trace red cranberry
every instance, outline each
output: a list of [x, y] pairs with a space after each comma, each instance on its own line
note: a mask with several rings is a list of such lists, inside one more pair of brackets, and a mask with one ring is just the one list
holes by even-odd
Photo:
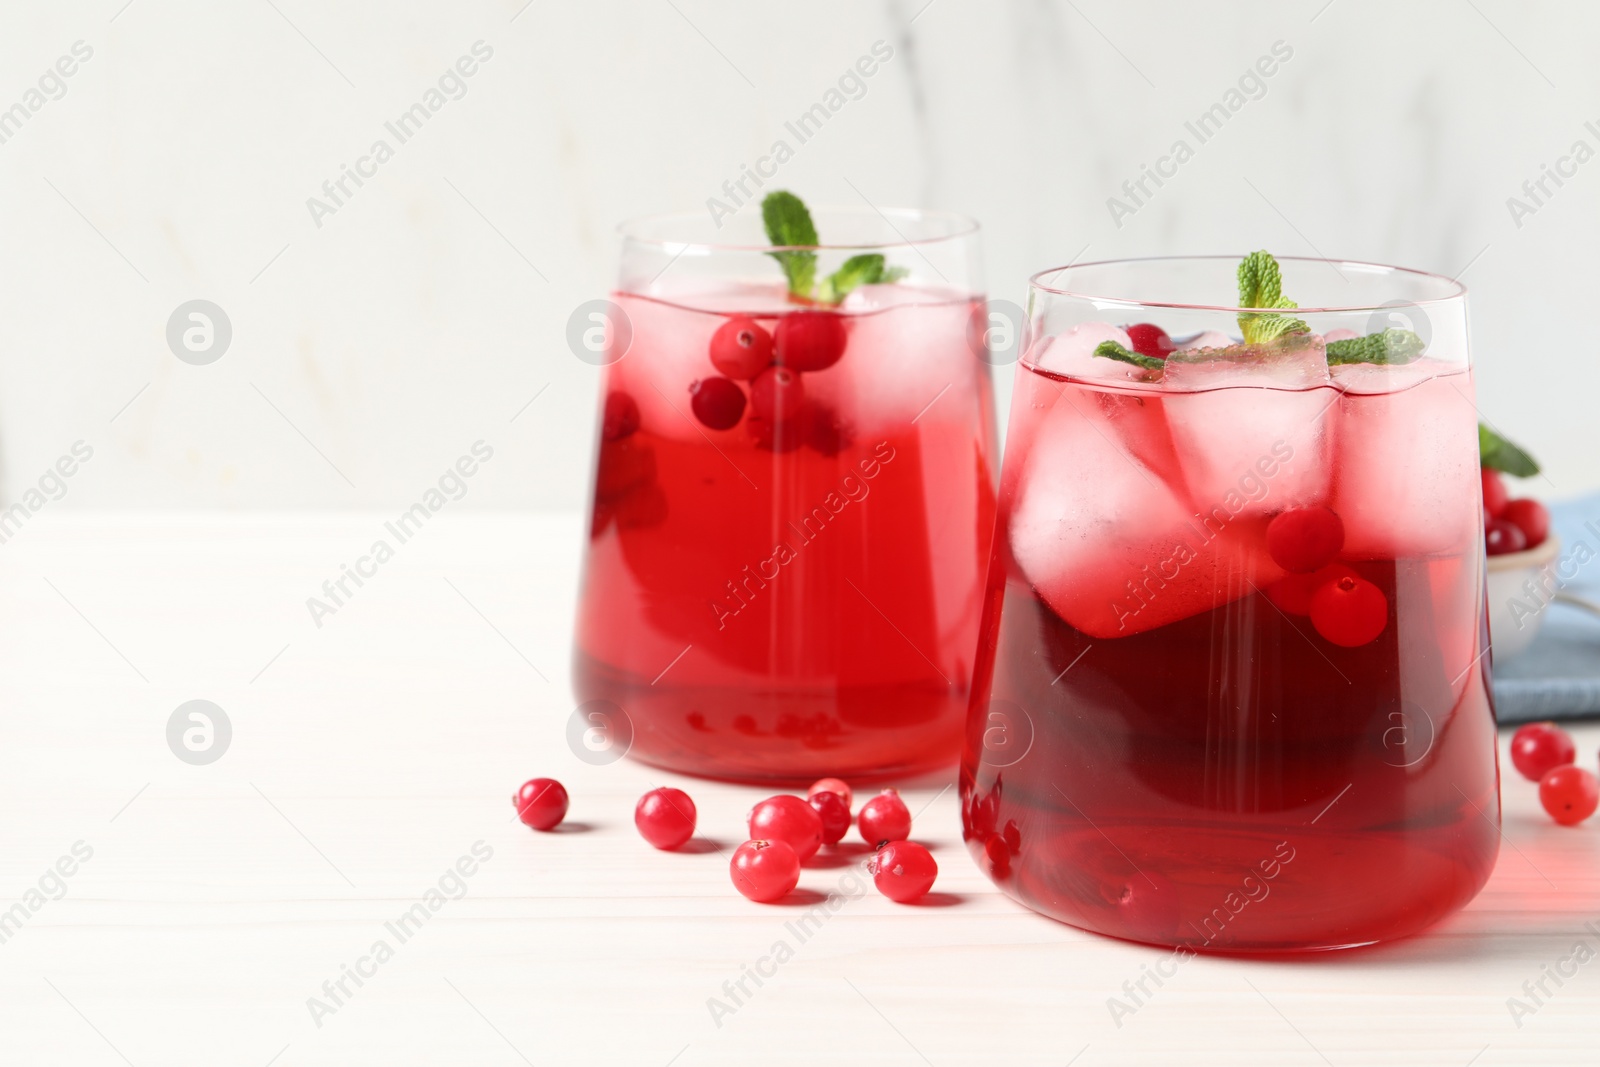
[[1518, 772], [1527, 779], [1537, 782], [1552, 768], [1574, 763], [1576, 755], [1576, 747], [1570, 735], [1555, 724], [1546, 722], [1523, 725], [1515, 732], [1510, 743], [1511, 759]]
[[748, 826], [751, 838], [783, 841], [792, 848], [802, 863], [814, 855], [822, 843], [823, 827], [820, 815], [807, 801], [792, 795], [776, 795], [758, 803], [749, 813]]
[[1583, 768], [1573, 765], [1551, 768], [1539, 781], [1539, 793], [1541, 804], [1557, 823], [1564, 826], [1577, 825], [1593, 814], [1600, 803], [1600, 786], [1594, 774]]
[[765, 419], [780, 424], [797, 420], [804, 403], [804, 390], [800, 374], [785, 366], [774, 365], [761, 372], [751, 383], [751, 403], [755, 413]]
[[1505, 519], [1490, 519], [1486, 525], [1485, 534], [1486, 553], [1490, 556], [1497, 556], [1525, 550], [1527, 546], [1527, 539], [1522, 529], [1514, 523]]
[[1141, 323], [1126, 327], [1125, 331], [1131, 339], [1133, 349], [1136, 353], [1150, 357], [1165, 359], [1167, 355], [1174, 351], [1176, 346], [1165, 330], [1155, 324]]
[[858, 829], [862, 838], [870, 845], [877, 847], [885, 842], [900, 841], [908, 838], [911, 827], [911, 817], [908, 809], [896, 790], [888, 789], [865, 802], [857, 817]]
[[837, 363], [844, 353], [847, 340], [847, 331], [843, 317], [833, 311], [817, 310], [798, 310], [782, 316], [776, 324], [775, 349], [777, 362], [796, 371], [805, 372], [823, 370]]
[[693, 801], [686, 793], [676, 788], [660, 787], [645, 793], [637, 803], [634, 816], [637, 829], [644, 838], [657, 849], [672, 850], [680, 847], [689, 840], [695, 830], [697, 814]]
[[525, 782], [513, 796], [513, 803], [522, 822], [536, 830], [549, 831], [561, 822], [568, 810], [569, 800], [567, 792], [558, 781], [547, 778], [536, 778]]
[[1543, 543], [1548, 538], [1550, 519], [1548, 511], [1540, 502], [1532, 499], [1521, 498], [1510, 500], [1499, 517], [1516, 525], [1525, 535], [1526, 547], [1531, 549]]
[[773, 342], [771, 336], [755, 319], [744, 316], [734, 316], [726, 321], [714, 332], [710, 344], [710, 360], [720, 373], [732, 379], [748, 380], [758, 374], [772, 362]]
[[701, 423], [712, 429], [719, 430], [729, 429], [738, 423], [744, 412], [746, 400], [743, 390], [734, 382], [726, 378], [713, 376], [693, 382], [690, 386], [692, 410]]
[[1334, 563], [1311, 574], [1289, 574], [1267, 588], [1266, 595], [1285, 614], [1303, 616], [1310, 614], [1312, 595], [1323, 585], [1341, 578], [1359, 576], [1352, 568], [1340, 563]]
[[1309, 614], [1314, 628], [1327, 640], [1342, 647], [1358, 647], [1369, 643], [1382, 633], [1387, 624], [1388, 607], [1387, 598], [1374, 584], [1362, 578], [1345, 576], [1323, 585], [1312, 595]]
[[839, 796], [848, 810], [852, 803], [853, 796], [850, 786], [844, 780], [837, 778], [829, 777], [817, 780], [808, 789], [808, 798], [813, 797], [820, 792], [830, 792]]
[[621, 498], [612, 505], [613, 513], [619, 527], [627, 529], [643, 529], [659, 526], [666, 520], [669, 507], [666, 493], [659, 484], [651, 483], [641, 486]]
[[1509, 501], [1509, 494], [1499, 473], [1491, 468], [1481, 468], [1481, 474], [1484, 509], [1487, 517], [1499, 518]]
[[597, 499], [610, 501], [640, 486], [654, 481], [656, 476], [655, 452], [652, 446], [644, 440], [624, 440], [603, 444], [599, 451], [596, 470], [595, 493]]
[[807, 802], [816, 812], [821, 822], [822, 830], [822, 843], [831, 845], [838, 843], [845, 835], [852, 823], [852, 816], [849, 808], [845, 802], [838, 794], [827, 791], [820, 791], [810, 795]]
[[628, 393], [620, 391], [612, 391], [607, 394], [604, 405], [602, 424], [602, 438], [606, 441], [617, 441], [629, 436], [640, 428], [640, 411], [636, 401]]
[[880, 848], [868, 862], [868, 870], [873, 875], [875, 885], [882, 894], [899, 903], [911, 903], [925, 896], [933, 884], [937, 874], [937, 864], [925, 846], [909, 841], [894, 841]]
[[995, 879], [1003, 881], [1010, 875], [1011, 855], [1004, 842], [998, 835], [988, 839], [984, 847], [984, 856], [988, 863], [991, 875]]
[[778, 453], [786, 453], [794, 451], [801, 446], [803, 438], [801, 425], [793, 421], [774, 422], [752, 411], [745, 422], [749, 436], [758, 449]]
[[820, 454], [829, 457], [835, 456], [849, 443], [846, 428], [835, 412], [829, 407], [817, 401], [813, 400], [807, 403], [801, 415], [802, 434], [805, 444]]
[[1344, 544], [1344, 526], [1338, 514], [1324, 506], [1312, 506], [1283, 511], [1272, 519], [1266, 531], [1266, 541], [1269, 553], [1277, 564], [1292, 573], [1312, 573], [1329, 564]]
[[739, 846], [733, 855], [730, 865], [730, 872], [734, 885], [742, 895], [755, 902], [771, 902], [783, 898], [797, 886], [800, 874], [800, 861], [792, 848], [782, 841], [750, 840]]

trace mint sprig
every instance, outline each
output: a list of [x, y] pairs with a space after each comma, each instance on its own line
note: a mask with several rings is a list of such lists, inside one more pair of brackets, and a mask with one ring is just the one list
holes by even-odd
[[767, 194], [762, 203], [762, 217], [769, 241], [776, 246], [791, 246], [768, 254], [778, 261], [786, 276], [790, 293], [809, 299], [814, 286], [817, 257], [815, 251], [799, 250], [818, 245], [818, 236], [809, 212], [801, 200], [792, 193], [780, 190]]
[[1381, 332], [1327, 343], [1324, 349], [1329, 366], [1357, 363], [1367, 363], [1383, 365], [1400, 365], [1412, 362], [1420, 356], [1426, 343], [1413, 331], [1391, 327]]
[[1117, 360], [1146, 370], [1157, 371], [1163, 370], [1166, 364], [1163, 360], [1133, 352], [1114, 340], [1106, 340], [1097, 345], [1093, 352], [1093, 356]]
[[897, 281], [908, 273], [904, 267], [886, 267], [884, 255], [876, 253], [864, 253], [850, 257], [834, 273], [823, 280], [818, 289], [817, 298], [819, 302], [837, 304], [851, 291], [859, 285], [887, 283]]
[[1531, 477], [1540, 473], [1540, 466], [1525, 450], [1500, 435], [1481, 421], [1478, 428], [1481, 466], [1510, 474], [1517, 477]]
[[[1296, 303], [1283, 297], [1281, 293], [1281, 272], [1275, 258], [1262, 249], [1247, 255], [1238, 267], [1239, 307], [1252, 309], [1297, 308]], [[1287, 334], [1309, 333], [1309, 327], [1304, 321], [1284, 315], [1241, 312], [1237, 318], [1246, 343], [1267, 343]]]
[[884, 255], [877, 253], [864, 253], [849, 257], [838, 269], [818, 283], [816, 279], [817, 253], [811, 250], [819, 243], [816, 229], [808, 209], [798, 197], [788, 191], [778, 190], [770, 193], [763, 200], [762, 215], [769, 241], [776, 246], [791, 246], [767, 253], [777, 260], [784, 270], [790, 294], [803, 300], [815, 300], [820, 303], [839, 304], [850, 291], [861, 285], [894, 282], [906, 276], [907, 270], [901, 267], [886, 267]]

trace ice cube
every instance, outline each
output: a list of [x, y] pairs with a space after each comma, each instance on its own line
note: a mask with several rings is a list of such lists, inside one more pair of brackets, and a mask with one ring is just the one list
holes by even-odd
[[1478, 538], [1479, 460], [1471, 378], [1462, 366], [1424, 358], [1403, 366], [1355, 364], [1335, 368], [1334, 379], [1343, 392], [1335, 408], [1338, 444], [1332, 506], [1345, 522], [1345, 557], [1391, 559], [1413, 556], [1450, 555], [1475, 550]]
[[1344, 340], [1353, 339], [1360, 336], [1356, 331], [1346, 328], [1336, 328], [1323, 335], [1324, 344]]
[[947, 304], [965, 302], [965, 294], [952, 288], [900, 282], [896, 283], [877, 283], [858, 286], [850, 291], [839, 305], [841, 309], [848, 312], [864, 312], [912, 304]]
[[1219, 331], [1213, 330], [1207, 330], [1181, 341], [1177, 346], [1178, 350], [1182, 351], [1206, 348], [1225, 348], [1236, 343], [1234, 339]]
[[[967, 339], [975, 304], [924, 291], [920, 294], [900, 293], [902, 303], [874, 312], [848, 315], [848, 343], [841, 360], [825, 370], [805, 374], [805, 393], [828, 406], [860, 436], [906, 433], [913, 421], [924, 431], [943, 423], [970, 424], [976, 403], [987, 394], [987, 364], [975, 354]], [[864, 287], [877, 290], [911, 290], [916, 287], [904, 284]]]
[[1235, 519], [1244, 516], [1267, 516], [1287, 508], [1326, 503], [1329, 490], [1335, 421], [1331, 409], [1339, 394], [1332, 389], [1321, 340], [1313, 335], [1295, 335], [1267, 345], [1234, 345], [1221, 349], [1198, 349], [1170, 357], [1164, 376], [1166, 418], [1195, 510]]
[[1127, 382], [1143, 382], [1149, 375], [1141, 368], [1118, 360], [1093, 355], [1097, 345], [1110, 340], [1131, 351], [1132, 341], [1124, 330], [1107, 323], [1095, 321], [1078, 324], [1061, 334], [1045, 339], [1029, 356], [1029, 362], [1045, 370], [1079, 379]]
[[[1031, 442], [1019, 442], [1025, 466], [1008, 529], [1013, 559], [1039, 595], [1068, 623], [1097, 640], [1129, 636], [1200, 613], [1249, 594], [1283, 576], [1261, 545], [1261, 521], [1205, 525], [1192, 515], [1183, 496], [1156, 469], [1118, 448], [1094, 407], [1079, 403], [1056, 403]], [[1069, 385], [1065, 387], [1075, 400], [1091, 390]]]
[[1463, 370], [1462, 366], [1432, 358], [1422, 358], [1406, 364], [1376, 364], [1362, 362], [1338, 365], [1331, 368], [1332, 381], [1342, 392], [1368, 395], [1398, 392], [1437, 377], [1454, 374]]

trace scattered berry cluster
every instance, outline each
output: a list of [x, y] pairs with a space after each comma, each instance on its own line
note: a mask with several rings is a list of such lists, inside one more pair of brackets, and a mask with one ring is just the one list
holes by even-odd
[[1512, 499], [1499, 472], [1484, 466], [1481, 471], [1483, 501], [1485, 517], [1485, 539], [1487, 555], [1494, 556], [1535, 548], [1548, 538], [1550, 521], [1548, 511], [1536, 500], [1525, 498]]
[[1538, 783], [1541, 804], [1555, 821], [1564, 826], [1577, 825], [1592, 815], [1600, 804], [1600, 783], [1595, 774], [1575, 764], [1576, 746], [1568, 733], [1552, 723], [1526, 724], [1514, 733], [1510, 748], [1512, 761], [1521, 776]]
[[[824, 778], [811, 785], [806, 798], [779, 794], [761, 801], [748, 813], [748, 839], [735, 850], [729, 868], [734, 887], [749, 900], [766, 903], [782, 899], [798, 886], [802, 864], [813, 857], [823, 845], [836, 846], [854, 823], [864, 841], [875, 850], [867, 866], [880, 893], [899, 903], [913, 903], [927, 894], [937, 876], [937, 865], [926, 847], [908, 840], [912, 821], [908, 808], [895, 790], [887, 789], [864, 803], [854, 819], [851, 813], [852, 792], [848, 784], [838, 778]], [[697, 809], [686, 792], [663, 786], [647, 792], [637, 803], [633, 820], [641, 836], [657, 849], [675, 850], [689, 841], [697, 825]], [[551, 831], [565, 818], [570, 802], [565, 788], [554, 779], [536, 778], [521, 785], [512, 800], [522, 822], [536, 830]]]
[[842, 428], [831, 410], [806, 395], [801, 374], [824, 370], [836, 364], [844, 354], [848, 337], [845, 319], [833, 310], [801, 309], [779, 316], [772, 334], [755, 319], [747, 316], [731, 316], [713, 334], [709, 349], [710, 362], [720, 374], [700, 378], [689, 385], [691, 411], [701, 423], [712, 430], [728, 430], [737, 425], [750, 409], [746, 430], [759, 448], [786, 453], [803, 443], [825, 455], [836, 455], [842, 446]]

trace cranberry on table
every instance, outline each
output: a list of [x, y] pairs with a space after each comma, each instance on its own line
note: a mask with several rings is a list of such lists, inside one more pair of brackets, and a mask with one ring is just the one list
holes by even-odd
[[700, 422], [711, 429], [726, 430], [737, 424], [742, 416], [746, 405], [746, 399], [743, 390], [734, 382], [727, 378], [713, 376], [692, 382], [689, 388], [693, 413]]
[[641, 421], [638, 404], [631, 395], [622, 391], [612, 391], [607, 394], [604, 405], [602, 421], [602, 438], [606, 441], [616, 441], [628, 437], [639, 429]]
[[697, 814], [693, 800], [682, 790], [669, 787], [660, 787], [645, 793], [637, 803], [634, 816], [636, 827], [645, 840], [657, 849], [670, 850], [679, 848], [689, 840], [696, 828]]
[[876, 847], [886, 842], [900, 841], [908, 838], [911, 827], [911, 817], [908, 809], [896, 790], [888, 789], [864, 803], [857, 817], [857, 824], [860, 835], [868, 844]]
[[1141, 323], [1126, 327], [1125, 331], [1131, 340], [1133, 349], [1136, 353], [1150, 357], [1164, 359], [1177, 347], [1165, 330], [1155, 324]]
[[1481, 469], [1482, 493], [1486, 517], [1498, 518], [1504, 510], [1510, 498], [1499, 472], [1487, 467]]
[[817, 780], [808, 789], [807, 798], [815, 797], [818, 792], [830, 792], [839, 795], [847, 809], [851, 806], [853, 795], [850, 786], [842, 779], [830, 777]]
[[1312, 594], [1309, 614], [1314, 627], [1321, 636], [1335, 645], [1352, 648], [1366, 645], [1379, 636], [1387, 625], [1388, 606], [1387, 597], [1372, 583], [1357, 576], [1344, 576], [1322, 586]]
[[792, 849], [800, 861], [808, 860], [820, 848], [823, 838], [823, 827], [821, 816], [806, 800], [790, 795], [776, 795], [759, 802], [749, 813], [748, 827], [751, 838], [782, 841]]
[[754, 319], [746, 316], [734, 316], [722, 324], [713, 334], [710, 345], [710, 360], [720, 373], [732, 379], [748, 380], [762, 371], [772, 362], [773, 342], [771, 335]]
[[775, 901], [787, 895], [797, 886], [800, 874], [800, 861], [793, 849], [781, 840], [750, 840], [739, 846], [735, 851], [730, 863], [730, 873], [735, 886], [741, 894], [752, 901], [765, 903]]
[[1515, 732], [1510, 743], [1511, 759], [1518, 772], [1527, 779], [1537, 782], [1551, 769], [1573, 763], [1576, 756], [1576, 746], [1568, 733], [1552, 722], [1526, 724]]
[[824, 790], [812, 793], [808, 798], [808, 803], [818, 814], [822, 827], [822, 843], [831, 845], [838, 843], [845, 835], [852, 823], [852, 815], [846, 802], [836, 793]]
[[911, 903], [925, 896], [933, 884], [937, 875], [937, 864], [927, 849], [918, 843], [901, 840], [888, 843], [878, 850], [868, 862], [868, 870], [873, 876], [875, 885], [882, 894], [899, 903]]
[[797, 419], [804, 405], [804, 389], [800, 373], [781, 365], [773, 365], [761, 372], [751, 382], [751, 404], [756, 414], [765, 419], [778, 423], [791, 422]]
[[513, 796], [513, 803], [522, 822], [536, 830], [549, 831], [561, 822], [568, 810], [569, 800], [567, 792], [557, 780], [546, 778], [535, 778], [524, 783]]
[[1565, 765], [1548, 770], [1539, 781], [1539, 793], [1541, 804], [1557, 823], [1564, 826], [1577, 825], [1592, 815], [1600, 804], [1600, 783], [1591, 772], [1575, 765]]
[[1312, 573], [1331, 563], [1344, 544], [1344, 525], [1338, 514], [1323, 505], [1285, 510], [1274, 517], [1269, 524], [1266, 533], [1268, 551], [1274, 561], [1290, 573]]
[[776, 324], [774, 345], [777, 362], [796, 371], [806, 372], [823, 370], [837, 363], [844, 353], [847, 340], [847, 332], [844, 318], [835, 312], [822, 310], [798, 310], [782, 316]]
[[1485, 532], [1485, 541], [1487, 556], [1497, 556], [1525, 550], [1528, 546], [1526, 535], [1521, 528], [1514, 523], [1504, 519], [1490, 519], [1486, 525]]
[[1550, 520], [1548, 510], [1538, 501], [1526, 498], [1519, 498], [1508, 501], [1499, 518], [1512, 523], [1523, 531], [1527, 548], [1533, 548], [1543, 543], [1548, 537]]

